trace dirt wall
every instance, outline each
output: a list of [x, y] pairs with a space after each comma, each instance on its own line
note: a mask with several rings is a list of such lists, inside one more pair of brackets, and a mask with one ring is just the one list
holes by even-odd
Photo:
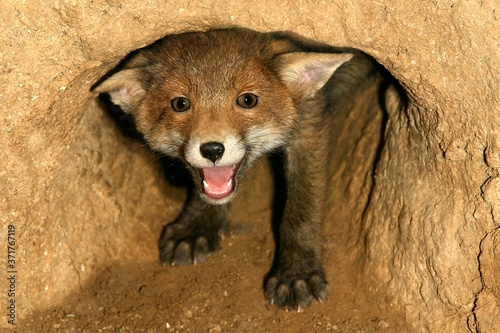
[[[375, 161], [367, 187], [359, 187], [365, 203], [353, 202], [349, 244], [359, 255], [359, 274], [373, 292], [403, 314], [411, 327], [434, 332], [493, 331], [500, 327], [498, 250], [500, 193], [498, 171], [500, 167], [499, 106], [500, 58], [498, 8], [497, 2], [431, 1], [381, 2], [365, 1], [257, 1], [251, 4], [243, 1], [154, 1], [130, 3], [99, 1], [58, 1], [47, 3], [4, 1], [0, 15], [0, 88], [1, 116], [0, 186], [3, 194], [0, 203], [0, 244], [5, 244], [10, 224], [15, 227], [15, 253], [17, 320], [22, 321], [35, 311], [42, 311], [79, 291], [100, 270], [111, 263], [156, 262], [156, 239], [163, 223], [174, 218], [182, 205], [184, 191], [167, 185], [147, 149], [121, 135], [88, 89], [102, 74], [127, 53], [172, 32], [238, 25], [261, 31], [290, 30], [330, 44], [358, 48], [372, 55], [400, 81], [410, 96], [408, 110], [387, 115]], [[2, 296], [9, 287], [2, 277]], [[0, 325], [10, 327], [3, 319]]]

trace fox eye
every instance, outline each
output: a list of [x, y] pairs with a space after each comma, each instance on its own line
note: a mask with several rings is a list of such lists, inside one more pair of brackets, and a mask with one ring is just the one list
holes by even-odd
[[246, 109], [250, 109], [255, 107], [258, 103], [258, 97], [255, 95], [251, 93], [244, 93], [237, 98], [237, 104], [241, 107]]
[[177, 112], [184, 112], [190, 109], [190, 100], [184, 97], [176, 97], [171, 100], [170, 104], [173, 110]]

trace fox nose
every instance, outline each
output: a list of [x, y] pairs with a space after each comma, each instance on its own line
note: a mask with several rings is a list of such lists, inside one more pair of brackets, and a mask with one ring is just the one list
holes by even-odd
[[224, 145], [222, 143], [216, 142], [209, 142], [202, 144], [200, 147], [200, 152], [202, 156], [208, 159], [214, 163], [221, 158], [224, 153], [225, 149]]

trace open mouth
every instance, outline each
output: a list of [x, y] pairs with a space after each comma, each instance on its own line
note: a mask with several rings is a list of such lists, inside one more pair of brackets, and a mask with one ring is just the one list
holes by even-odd
[[229, 197], [235, 190], [236, 175], [240, 166], [242, 162], [229, 166], [214, 166], [200, 169], [200, 173], [202, 180], [203, 192], [209, 199], [216, 200], [220, 200]]

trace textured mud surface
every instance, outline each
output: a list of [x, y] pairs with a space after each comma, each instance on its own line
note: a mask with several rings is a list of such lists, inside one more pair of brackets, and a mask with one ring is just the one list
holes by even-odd
[[81, 290], [74, 293], [57, 305], [36, 313], [23, 321], [20, 332], [326, 332], [406, 332], [407, 328], [399, 315], [382, 306], [382, 300], [370, 296], [369, 292], [356, 275], [358, 270], [353, 253], [346, 245], [345, 233], [336, 225], [329, 225], [325, 230], [325, 256], [326, 272], [329, 282], [330, 297], [322, 304], [315, 302], [312, 307], [299, 313], [294, 311], [286, 312], [266, 304], [263, 293], [263, 280], [270, 267], [273, 258], [274, 242], [270, 226], [271, 216], [269, 192], [258, 192], [272, 181], [268, 170], [262, 162], [252, 173], [254, 183], [264, 183], [261, 187], [250, 189], [247, 183], [231, 212], [231, 227], [219, 250], [205, 262], [196, 266], [162, 267], [156, 259], [155, 238], [150, 235], [145, 236], [151, 244], [141, 247], [130, 242], [130, 249], [137, 258], [128, 262], [112, 262], [102, 268], [86, 283], [80, 286]]

